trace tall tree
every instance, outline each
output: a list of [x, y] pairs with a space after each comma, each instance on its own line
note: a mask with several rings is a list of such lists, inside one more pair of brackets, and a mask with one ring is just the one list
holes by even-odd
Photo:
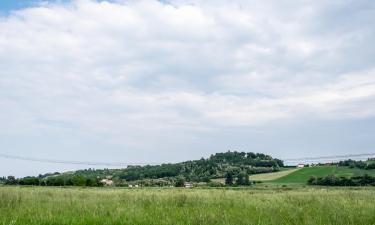
[[228, 185], [233, 185], [233, 176], [232, 172], [227, 172], [226, 175], [225, 184]]
[[236, 185], [244, 185], [245, 181], [245, 177], [243, 173], [239, 173], [237, 176], [236, 183]]
[[184, 187], [185, 183], [185, 181], [184, 177], [180, 176], [178, 177], [177, 178], [175, 184], [176, 187]]
[[5, 182], [6, 184], [10, 185], [14, 185], [18, 183], [17, 179], [13, 176], [8, 176]]

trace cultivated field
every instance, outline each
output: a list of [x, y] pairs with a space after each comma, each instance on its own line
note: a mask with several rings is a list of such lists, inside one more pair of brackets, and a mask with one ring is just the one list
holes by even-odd
[[63, 224], [84, 225], [95, 224], [99, 225], [122, 224], [134, 225], [139, 224], [192, 224], [231, 224], [236, 225], [247, 224], [349, 224], [375, 224], [375, 188], [299, 188], [291, 189], [285, 188], [259, 189], [255, 188], [239, 189], [181, 189], [177, 188], [163, 189], [72, 188], [21, 187], [0, 187], [0, 224], [46, 225]]
[[268, 173], [264, 173], [252, 175], [248, 178], [250, 178], [250, 180], [261, 181], [269, 181], [277, 179], [287, 175], [296, 171], [300, 169], [294, 168], [296, 169], [289, 169], [276, 172]]

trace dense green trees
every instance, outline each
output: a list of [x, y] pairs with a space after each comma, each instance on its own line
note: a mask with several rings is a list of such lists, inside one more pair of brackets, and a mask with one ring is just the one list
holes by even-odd
[[227, 172], [226, 175], [225, 180], [225, 184], [228, 185], [233, 185], [233, 176], [232, 172]]
[[125, 169], [112, 169], [96, 170], [92, 169], [75, 171], [75, 174], [87, 177], [97, 177], [104, 178], [108, 176], [129, 182], [143, 180], [173, 178], [180, 176], [184, 177], [184, 180], [196, 182], [208, 182], [212, 179], [225, 177], [226, 173], [230, 170], [234, 177], [241, 173], [251, 174], [273, 172], [279, 170], [279, 167], [283, 166], [283, 162], [279, 159], [275, 159], [268, 155], [257, 153], [234, 152], [228, 151], [228, 152], [215, 154], [206, 159], [202, 158], [198, 160], [188, 161], [180, 163], [156, 165], [138, 166], [129, 166]]
[[237, 174], [236, 185], [240, 186], [243, 185], [250, 185], [250, 183], [249, 176], [246, 174], [242, 172], [243, 173], [239, 173], [238, 176]]
[[359, 161], [348, 159], [349, 160], [340, 161], [338, 164], [338, 166], [349, 166], [351, 168], [357, 168], [369, 170], [371, 169], [375, 169], [375, 160], [370, 160], [370, 159], [366, 161]]
[[112, 175], [128, 181], [147, 179], [157, 179], [161, 178], [183, 176], [188, 181], [203, 182], [207, 182], [211, 179], [224, 177], [229, 170], [235, 177], [240, 173], [252, 174], [278, 171], [283, 164], [282, 160], [274, 159], [270, 156], [259, 153], [231, 152], [229, 151], [224, 153], [219, 153], [212, 155], [207, 159], [203, 159], [192, 161], [188, 161], [175, 164], [165, 164], [153, 166], [132, 166], [122, 170], [113, 171]]
[[44, 186], [102, 186], [102, 185], [98, 179], [92, 178], [85, 178], [84, 176], [76, 175], [75, 175], [70, 177], [66, 176], [55, 176], [43, 178], [35, 177], [26, 177], [17, 179], [13, 176], [8, 176], [5, 180], [5, 184], [12, 185], [30, 185], [39, 186], [37, 185]]
[[154, 179], [157, 184], [162, 179], [166, 180], [169, 179], [167, 183], [172, 185], [177, 183], [182, 179], [191, 182], [204, 182], [209, 183], [211, 179], [226, 177], [229, 172], [231, 177], [230, 186], [239, 178], [238, 185], [247, 185], [248, 175], [252, 174], [278, 171], [283, 164], [281, 160], [272, 158], [271, 156], [260, 153], [228, 151], [229, 152], [219, 153], [215, 154], [206, 159], [202, 158], [201, 159], [172, 164], [151, 165], [141, 166], [129, 166], [124, 169], [92, 169], [78, 170], [71, 174], [47, 173], [49, 174], [40, 175], [36, 178], [27, 177], [16, 180], [9, 180], [7, 184], [34, 185], [61, 186], [65, 185], [80, 186], [95, 186], [100, 185], [99, 180], [106, 178], [112, 179], [116, 185], [125, 185], [130, 182], [136, 182], [146, 181], [145, 184], [150, 185], [154, 184]]
[[156, 179], [166, 177], [173, 177], [177, 176], [181, 174], [183, 168], [181, 164], [163, 164], [161, 165], [157, 165], [153, 166], [149, 165], [145, 166], [130, 166], [126, 169], [119, 173], [119, 177], [122, 179], [128, 180], [128, 181], [144, 179], [145, 178], [151, 178]]
[[180, 176], [176, 178], [175, 185], [177, 187], [184, 187], [185, 182], [185, 178], [181, 176]]
[[256, 153], [250, 152], [249, 153], [241, 152], [233, 151], [235, 152], [227, 151], [229, 152], [221, 153], [217, 153], [213, 155], [212, 154], [208, 160], [216, 163], [220, 163], [237, 164], [250, 165], [256, 167], [280, 167], [284, 166], [282, 160], [272, 158], [271, 156], [260, 153]]
[[234, 185], [239, 186], [247, 185], [251, 185], [251, 183], [249, 179], [249, 175], [247, 173], [243, 172], [238, 173], [236, 176], [237, 177], [234, 177], [232, 172], [227, 172], [227, 173], [225, 177], [225, 185], [230, 186]]
[[23, 185], [38, 185], [40, 184], [40, 180], [36, 177], [26, 177], [18, 180], [18, 184]]
[[8, 176], [6, 180], [5, 179], [5, 184], [10, 185], [18, 184], [17, 183], [17, 179], [13, 176]]
[[237, 175], [236, 184], [237, 185], [244, 185], [245, 181], [245, 176], [248, 176], [242, 173], [240, 173]]
[[375, 177], [370, 176], [366, 174], [362, 176], [346, 177], [338, 177], [334, 175], [330, 175], [325, 177], [319, 177], [313, 176], [309, 178], [308, 183], [308, 184], [313, 185], [337, 186], [375, 186]]
[[71, 178], [70, 179], [71, 184], [74, 186], [85, 186], [86, 184], [86, 178], [84, 176], [78, 175], [76, 175]]

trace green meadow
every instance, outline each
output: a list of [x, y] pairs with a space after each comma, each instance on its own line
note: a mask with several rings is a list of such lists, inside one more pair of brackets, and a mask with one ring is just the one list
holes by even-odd
[[375, 176], [375, 170], [367, 170], [356, 168], [352, 168], [341, 166], [340, 167], [334, 166], [321, 166], [317, 167], [307, 167], [295, 170], [287, 175], [280, 177], [271, 181], [273, 183], [297, 184], [298, 183], [302, 184], [306, 184], [308, 179], [312, 176], [322, 177], [330, 175], [343, 176], [347, 177], [358, 176], [366, 174], [370, 175]]
[[194, 188], [190, 189], [180, 188], [158, 189], [151, 188], [137, 189], [105, 188], [61, 188], [39, 187], [0, 187], [0, 224], [7, 225], [21, 224], [26, 225], [82, 225], [95, 224], [99, 225], [126, 224], [132, 225], [143, 224], [168, 224], [172, 225], [181, 224], [225, 224], [229, 225], [270, 224], [357, 224], [375, 224], [375, 188], [277, 188], [261, 189], [257, 188], [205, 189]]

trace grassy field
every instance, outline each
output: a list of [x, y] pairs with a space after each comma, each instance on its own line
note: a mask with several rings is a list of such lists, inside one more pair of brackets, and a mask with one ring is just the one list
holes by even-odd
[[7, 225], [23, 224], [30, 225], [85, 225], [94, 224], [101, 225], [124, 224], [134, 225], [141, 224], [191, 224], [231, 224], [236, 225], [247, 224], [361, 224], [375, 224], [375, 188], [347, 189], [330, 188], [324, 189], [317, 188], [283, 189], [269, 189], [259, 190], [250, 188], [246, 189], [146, 189], [74, 188], [0, 187], [0, 224]]
[[293, 172], [289, 174], [278, 178], [274, 180], [271, 181], [274, 183], [299, 183], [306, 184], [307, 180], [312, 176], [323, 177], [329, 175], [334, 174], [337, 176], [345, 176], [347, 177], [367, 174], [375, 176], [375, 170], [366, 170], [355, 168], [344, 167], [330, 166], [321, 166], [319, 167], [308, 167], [302, 168]]
[[268, 181], [277, 179], [287, 175], [294, 172], [298, 170], [299, 169], [295, 168], [293, 169], [289, 169], [276, 172], [270, 173], [264, 173], [252, 175], [249, 178], [254, 181]]

